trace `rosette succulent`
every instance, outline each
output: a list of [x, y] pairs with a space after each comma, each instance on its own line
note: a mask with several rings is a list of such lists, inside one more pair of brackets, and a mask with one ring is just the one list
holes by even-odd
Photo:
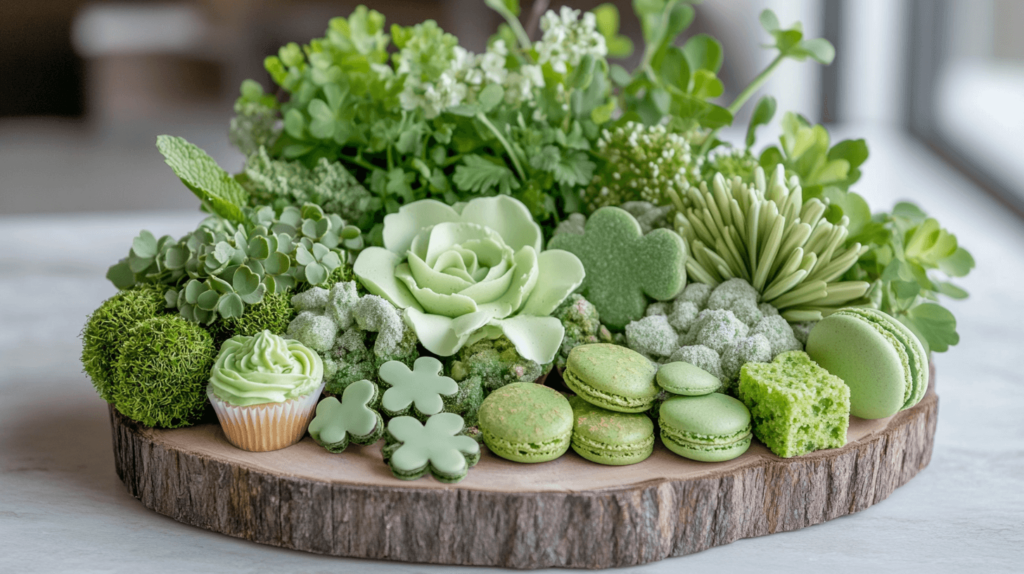
[[562, 250], [541, 251], [543, 235], [525, 205], [508, 195], [476, 199], [453, 207], [434, 200], [422, 200], [405, 206], [384, 218], [384, 248], [372, 247], [364, 250], [354, 264], [354, 274], [370, 292], [385, 298], [403, 310], [404, 321], [412, 327], [426, 349], [440, 356], [450, 356], [466, 345], [487, 338], [506, 336], [524, 358], [544, 364], [552, 361], [565, 332], [559, 319], [549, 316], [561, 302], [583, 282], [585, 271], [577, 256]]

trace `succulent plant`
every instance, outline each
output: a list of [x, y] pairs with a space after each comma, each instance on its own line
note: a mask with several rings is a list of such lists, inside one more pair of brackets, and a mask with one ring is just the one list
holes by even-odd
[[717, 173], [709, 187], [706, 181], [698, 187], [690, 187], [685, 194], [672, 194], [677, 210], [675, 229], [685, 240], [690, 253], [686, 265], [690, 278], [713, 286], [732, 278], [741, 278], [750, 283], [760, 296], [760, 301], [770, 303], [790, 322], [820, 320], [823, 316], [864, 296], [870, 287], [869, 283], [861, 281], [837, 281], [869, 248], [858, 243], [843, 247], [849, 233], [847, 216], [831, 223], [825, 216], [829, 203], [828, 198], [803, 200], [799, 178], [786, 179], [784, 169], [780, 164], [767, 182], [762, 167], [755, 168], [753, 185], [746, 184], [738, 176], [729, 180]]
[[143, 231], [134, 241], [127, 258], [111, 268], [107, 276], [121, 289], [140, 283], [166, 284], [165, 301], [167, 308], [176, 308], [183, 318], [209, 325], [219, 317], [232, 320], [242, 317], [246, 307], [261, 302], [267, 293], [282, 293], [304, 284], [317, 285], [326, 283], [335, 271], [343, 266], [349, 249], [356, 251], [363, 246], [360, 231], [344, 222], [338, 214], [325, 214], [319, 206], [308, 204], [301, 209], [292, 206], [286, 207], [278, 214], [270, 206], [247, 212], [247, 222], [236, 224], [214, 215], [203, 221], [196, 230], [176, 241], [168, 235], [157, 240], [149, 231]]

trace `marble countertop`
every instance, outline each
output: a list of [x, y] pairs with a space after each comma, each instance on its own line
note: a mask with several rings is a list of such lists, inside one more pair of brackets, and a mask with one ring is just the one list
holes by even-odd
[[[141, 226], [158, 234], [183, 234], [200, 218], [196, 213], [103, 214], [0, 217], [0, 392], [0, 571], [9, 572], [293, 572], [442, 572], [446, 567], [333, 558], [267, 547], [190, 527], [149, 511], [127, 493], [114, 472], [107, 409], [81, 371], [79, 333], [87, 315], [115, 290], [104, 278], [106, 268], [124, 254]], [[871, 158], [856, 189], [877, 209], [911, 198], [942, 222], [973, 254], [979, 266], [962, 284], [972, 295], [967, 301], [947, 303], [958, 318], [962, 343], [935, 358], [940, 409], [935, 449], [930, 466], [886, 500], [858, 514], [799, 531], [746, 540], [693, 555], [628, 569], [632, 572], [734, 572], [784, 569], [788, 572], [901, 571], [1017, 572], [1024, 559], [1024, 384], [1019, 367], [1024, 334], [1024, 224], [913, 141], [894, 131], [862, 128], [856, 133], [871, 143]]]

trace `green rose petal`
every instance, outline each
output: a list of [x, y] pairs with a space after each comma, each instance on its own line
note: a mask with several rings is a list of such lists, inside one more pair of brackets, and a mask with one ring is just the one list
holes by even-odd
[[456, 293], [473, 286], [473, 281], [437, 271], [429, 266], [414, 253], [410, 251], [407, 260], [411, 274], [415, 279], [416, 284], [430, 289], [439, 294], [446, 295]]
[[418, 285], [407, 264], [400, 264], [395, 271], [395, 277], [404, 284], [423, 310], [429, 313], [450, 317], [457, 317], [464, 314], [477, 311], [476, 303], [471, 298], [456, 294], [446, 295], [437, 293], [429, 288]]
[[508, 196], [499, 195], [494, 197], [473, 199], [463, 208], [461, 220], [478, 224], [493, 230], [504, 239], [505, 244], [517, 251], [524, 247], [528, 246], [539, 252], [542, 246], [542, 234], [540, 228], [535, 222], [528, 209], [524, 204]]
[[422, 200], [402, 206], [398, 212], [385, 216], [383, 236], [385, 248], [395, 253], [403, 253], [409, 249], [415, 236], [424, 228], [446, 222], [456, 222], [461, 220], [459, 214], [451, 207], [439, 201], [433, 200]]

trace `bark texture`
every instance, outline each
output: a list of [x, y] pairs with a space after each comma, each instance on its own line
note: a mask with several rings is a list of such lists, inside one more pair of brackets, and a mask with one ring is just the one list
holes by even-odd
[[[264, 544], [330, 555], [426, 563], [497, 566], [528, 569], [547, 567], [596, 568], [631, 566], [696, 552], [745, 538], [795, 530], [859, 511], [883, 500], [930, 462], [937, 419], [938, 399], [931, 389], [918, 405], [893, 417], [881, 428], [841, 448], [782, 460], [769, 454], [753, 456], [738, 466], [708, 472], [706, 466], [692, 478], [644, 478], [624, 472], [622, 486], [592, 489], [530, 487], [522, 492], [496, 491], [452, 485], [423, 487], [360, 483], [341, 477], [323, 480], [260, 469], [260, 454], [243, 453], [230, 460], [203, 452], [202, 444], [190, 449], [161, 439], [169, 433], [140, 426], [111, 409], [116, 471], [130, 493], [147, 507], [181, 522]], [[517, 472], [547, 472], [543, 466], [517, 465]], [[486, 453], [479, 465], [498, 464], [494, 456]]]

